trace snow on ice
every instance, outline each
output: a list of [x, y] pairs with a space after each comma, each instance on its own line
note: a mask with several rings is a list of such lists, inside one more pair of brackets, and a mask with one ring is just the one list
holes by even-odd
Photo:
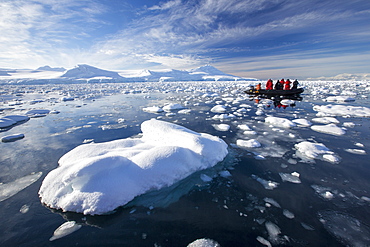
[[338, 163], [339, 161], [339, 157], [338, 157], [323, 144], [321, 143], [315, 143], [307, 141], [304, 141], [294, 145], [297, 150], [296, 155], [303, 160], [310, 159], [308, 160], [321, 159], [334, 163]]
[[141, 123], [142, 137], [117, 140], [105, 143], [94, 143], [81, 145], [62, 156], [59, 161], [59, 167], [50, 172], [45, 178], [39, 191], [42, 202], [50, 207], [70, 211], [93, 215], [98, 214], [103, 214], [111, 212], [116, 208], [124, 205], [136, 197], [149, 191], [156, 190], [169, 186], [197, 171], [211, 167], [222, 161], [227, 154], [227, 145], [224, 141], [217, 137], [202, 133], [197, 133], [178, 125], [158, 120], [152, 119]]

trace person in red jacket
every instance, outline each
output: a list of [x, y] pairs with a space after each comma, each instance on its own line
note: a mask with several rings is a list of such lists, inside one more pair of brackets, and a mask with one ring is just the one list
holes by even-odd
[[287, 79], [284, 84], [284, 90], [290, 90], [290, 86], [291, 82], [289, 79]]
[[273, 81], [270, 79], [269, 79], [266, 84], [266, 90], [272, 90], [273, 88]]

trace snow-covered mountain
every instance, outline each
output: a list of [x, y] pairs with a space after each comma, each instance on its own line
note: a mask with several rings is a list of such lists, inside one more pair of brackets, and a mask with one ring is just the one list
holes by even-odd
[[76, 79], [89, 79], [93, 78], [114, 79], [118, 79], [123, 78], [116, 72], [114, 72], [101, 69], [92, 66], [86, 65], [78, 65], [78, 66], [72, 69], [66, 71], [61, 77], [65, 78]]
[[40, 67], [35, 70], [38, 71], [53, 71], [64, 72], [66, 69], [62, 67], [53, 68], [47, 65], [46, 66]]
[[253, 81], [258, 79], [248, 78], [244, 78], [228, 74], [221, 71], [210, 65], [202, 66], [194, 69], [186, 70], [179, 70], [171, 69], [163, 70], [123, 71], [115, 72], [101, 69], [88, 65], [79, 65], [74, 68], [67, 70], [63, 68], [52, 68], [48, 66], [41, 67], [36, 70], [10, 70], [0, 69], [0, 83], [75, 83], [76, 81], [99, 82], [138, 82], [173, 81], [229, 81], [246, 80]]

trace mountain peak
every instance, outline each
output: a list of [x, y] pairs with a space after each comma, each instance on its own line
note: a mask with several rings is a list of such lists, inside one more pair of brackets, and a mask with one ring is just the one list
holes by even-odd
[[79, 65], [78, 65], [74, 68], [67, 71], [61, 76], [63, 77], [79, 79], [88, 79], [96, 77], [102, 77], [115, 79], [119, 78], [123, 78], [116, 72], [101, 69], [85, 64], [81, 64]]

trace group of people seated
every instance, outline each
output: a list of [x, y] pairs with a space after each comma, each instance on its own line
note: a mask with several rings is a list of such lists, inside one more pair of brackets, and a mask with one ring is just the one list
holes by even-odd
[[[272, 89], [279, 90], [292, 90], [297, 89], [299, 83], [298, 83], [297, 79], [293, 81], [293, 86], [291, 87], [292, 82], [289, 79], [285, 80], [284, 79], [278, 80], [277, 81], [274, 86], [272, 78], [271, 80], [270, 78], [266, 83], [266, 90], [274, 90]], [[255, 89], [258, 90], [262, 89], [261, 88], [261, 83], [259, 83], [256, 87]]]

